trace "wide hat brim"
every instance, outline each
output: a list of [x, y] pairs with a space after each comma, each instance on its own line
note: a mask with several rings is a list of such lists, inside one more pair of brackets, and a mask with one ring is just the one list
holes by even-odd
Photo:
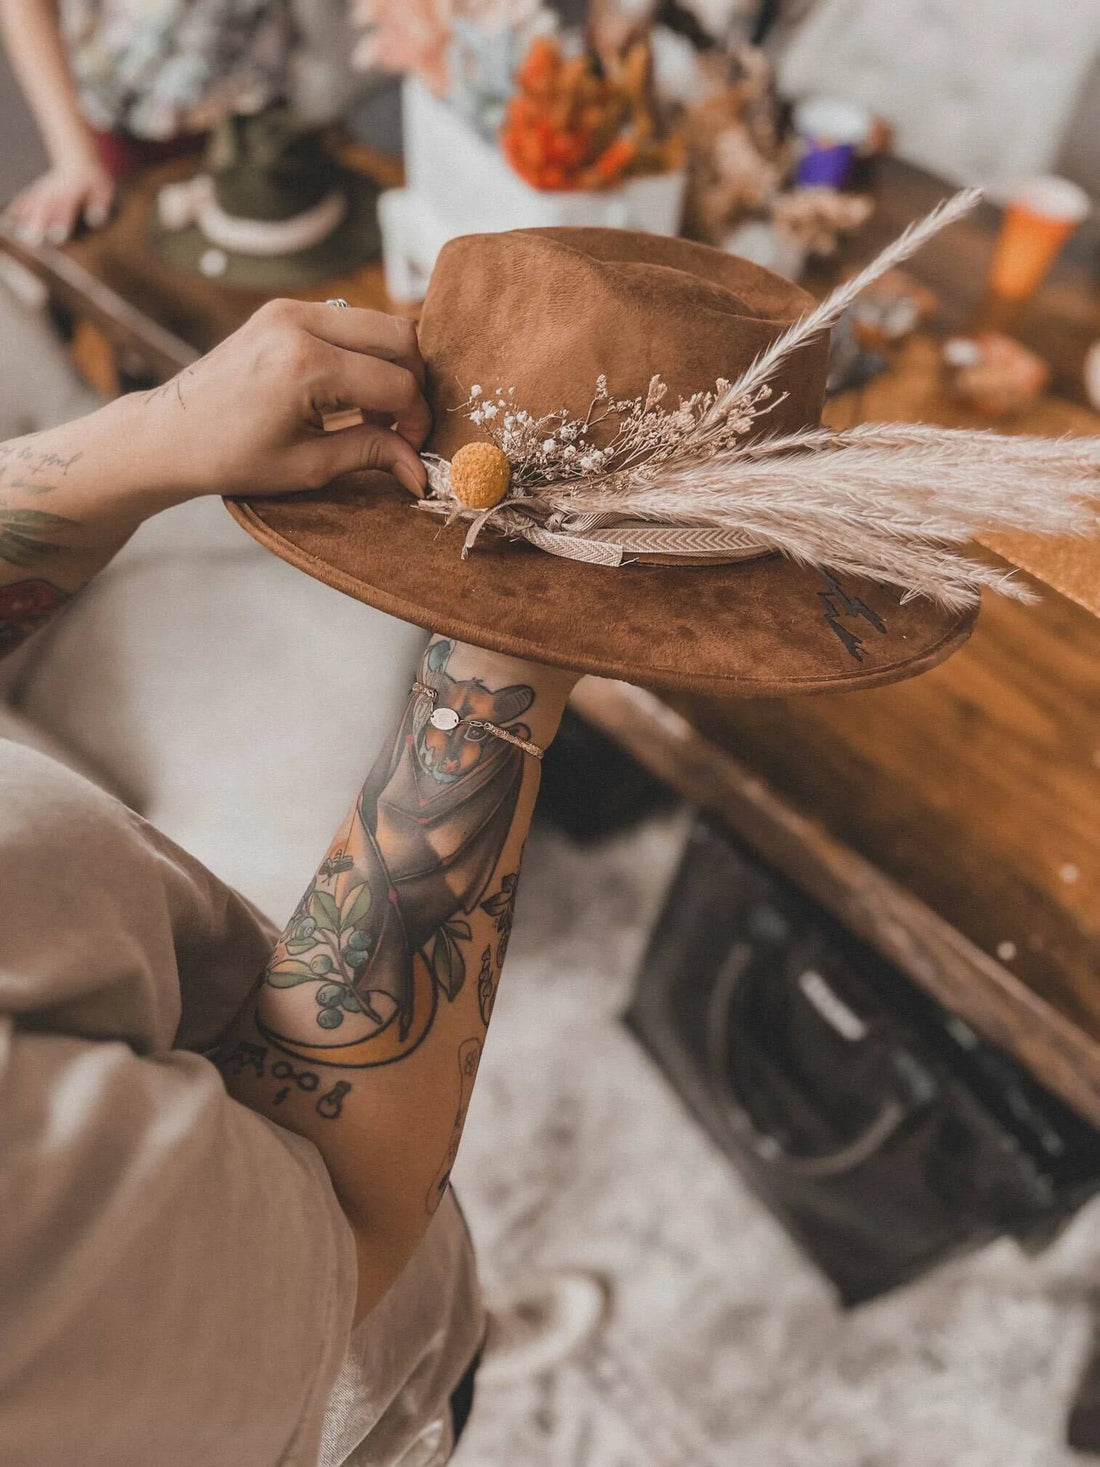
[[226, 502], [235, 519], [271, 552], [334, 588], [405, 621], [496, 651], [558, 667], [618, 679], [658, 690], [725, 696], [780, 695], [873, 688], [916, 675], [937, 665], [963, 645], [971, 631], [978, 611], [951, 612], [918, 597], [904, 602], [898, 589], [852, 578], [837, 578], [777, 556], [722, 566], [593, 565], [550, 556], [532, 547], [483, 535], [466, 561], [460, 557], [466, 525], [445, 526], [420, 510], [389, 474], [353, 475], [319, 494]]
[[350, 172], [343, 175], [340, 183], [347, 196], [347, 211], [343, 220], [329, 236], [303, 251], [268, 257], [223, 251], [226, 262], [223, 272], [208, 276], [200, 266], [204, 255], [215, 247], [196, 224], [176, 230], [169, 229], [159, 220], [155, 209], [150, 212], [148, 228], [149, 242], [166, 261], [189, 274], [199, 275], [229, 287], [274, 292], [333, 279], [380, 255], [381, 239], [377, 213], [378, 187], [366, 178]]
[[[975, 619], [877, 584], [837, 578], [772, 555], [732, 564], [612, 566], [562, 558], [485, 530], [463, 561], [464, 522], [449, 526], [417, 507], [392, 478], [374, 473], [343, 481], [319, 493], [230, 506], [246, 529], [278, 555], [338, 589], [405, 620], [506, 654], [657, 688], [721, 695], [776, 694], [869, 687], [911, 676], [947, 657], [965, 640]], [[797, 286], [743, 260], [693, 242], [626, 231], [564, 228], [466, 236], [448, 243], [434, 268], [418, 329], [434, 423], [425, 449], [445, 459], [487, 434], [462, 403], [498, 389], [540, 422], [560, 408], [573, 420], [583, 419], [601, 374], [616, 400], [638, 398], [658, 373], [673, 404], [722, 379], [732, 380], [814, 302]], [[782, 436], [818, 423], [827, 369], [827, 341], [820, 336], [796, 351], [777, 378], [762, 431]]]

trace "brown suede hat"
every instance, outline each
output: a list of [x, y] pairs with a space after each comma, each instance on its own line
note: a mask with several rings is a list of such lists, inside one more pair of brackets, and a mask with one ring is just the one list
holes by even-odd
[[[831, 573], [767, 552], [735, 563], [585, 564], [485, 531], [464, 560], [465, 524], [447, 524], [421, 511], [388, 474], [365, 474], [301, 497], [230, 502], [230, 511], [252, 535], [282, 558], [359, 600], [418, 625], [505, 653], [652, 687], [720, 695], [781, 694], [872, 687], [920, 673], [942, 661], [968, 638], [977, 610], [952, 611], [888, 585]], [[433, 273], [419, 329], [435, 426], [425, 450], [445, 458], [485, 436], [466, 408], [474, 388], [491, 395], [502, 389], [536, 416], [567, 410], [569, 418], [584, 419], [601, 375], [616, 399], [644, 398], [655, 374], [664, 379], [672, 402], [737, 378], [760, 353], [815, 303], [795, 285], [740, 258], [685, 240], [603, 229], [537, 229], [464, 237], [445, 246]], [[783, 362], [767, 412], [749, 435], [783, 435], [818, 424], [826, 373], [828, 338], [821, 333]]]

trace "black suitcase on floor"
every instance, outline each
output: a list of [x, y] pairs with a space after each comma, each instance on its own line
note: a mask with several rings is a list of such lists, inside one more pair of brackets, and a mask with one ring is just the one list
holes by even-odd
[[1011, 1062], [946, 1013], [815, 904], [715, 825], [698, 820], [645, 959], [627, 1021], [723, 1151], [850, 1304], [864, 1300], [913, 1278], [953, 1253], [1009, 1233], [1029, 1248], [1043, 1245], [1100, 1185], [1100, 1136]]

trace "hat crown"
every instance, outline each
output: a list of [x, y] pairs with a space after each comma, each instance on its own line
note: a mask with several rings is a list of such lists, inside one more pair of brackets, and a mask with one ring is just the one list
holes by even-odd
[[[614, 399], [643, 398], [654, 374], [668, 385], [665, 409], [695, 393], [712, 389], [719, 378], [734, 380], [764, 348], [813, 305], [811, 297], [789, 281], [736, 256], [686, 240], [613, 229], [549, 228], [460, 237], [446, 245], [435, 266], [421, 316], [420, 335], [435, 419], [429, 450], [446, 457], [480, 436], [477, 426], [456, 409], [466, 402], [473, 385], [514, 391], [514, 402], [537, 417], [564, 409], [571, 418], [584, 419], [601, 375]], [[792, 355], [775, 379], [776, 401], [759, 421], [759, 433], [787, 432], [818, 423], [826, 379], [828, 341], [820, 337]]]

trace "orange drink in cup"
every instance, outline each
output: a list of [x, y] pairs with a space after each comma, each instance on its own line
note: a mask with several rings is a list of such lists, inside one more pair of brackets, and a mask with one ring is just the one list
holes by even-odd
[[991, 269], [989, 285], [994, 295], [1008, 301], [1022, 301], [1032, 294], [1043, 279], [1065, 241], [1090, 211], [1090, 200], [1085, 191], [1066, 179], [1048, 175], [1032, 179], [1018, 190], [1007, 205]]

